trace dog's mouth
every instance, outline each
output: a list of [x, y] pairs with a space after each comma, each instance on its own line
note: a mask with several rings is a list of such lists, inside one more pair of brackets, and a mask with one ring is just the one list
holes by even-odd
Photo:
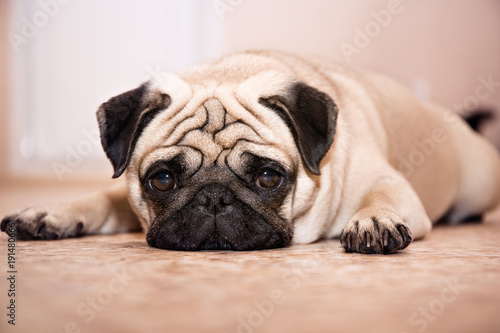
[[292, 237], [292, 229], [289, 223], [283, 219], [275, 212], [267, 212], [266, 217], [245, 203], [230, 194], [224, 187], [209, 188], [211, 195], [197, 196], [190, 202], [183, 207], [167, 217], [159, 217], [152, 223], [147, 235], [147, 241], [150, 246], [163, 249], [192, 251], [203, 250], [225, 250], [244, 251], [277, 248], [284, 247], [290, 244]]

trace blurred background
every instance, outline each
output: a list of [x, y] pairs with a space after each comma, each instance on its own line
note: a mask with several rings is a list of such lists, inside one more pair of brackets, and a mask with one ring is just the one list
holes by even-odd
[[[99, 105], [113, 96], [135, 87], [159, 71], [171, 71], [217, 58], [226, 53], [249, 49], [270, 48], [306, 55], [321, 55], [343, 63], [382, 72], [403, 83], [421, 99], [433, 101], [460, 113], [480, 108], [500, 112], [500, 0], [111, 0], [0, 0], [0, 187], [0, 218], [19, 207], [53, 203], [100, 189], [111, 183], [112, 168], [100, 146], [95, 113]], [[132, 331], [136, 326], [147, 332], [149, 327], [202, 327], [240, 330], [240, 318], [250, 318], [275, 291], [283, 291], [286, 300], [268, 320], [254, 331], [309, 330], [323, 326], [325, 331], [382, 332], [389, 323], [396, 333], [401, 327], [415, 333], [419, 321], [411, 318], [427, 309], [440, 316], [424, 321], [426, 332], [444, 332], [440, 327], [465, 332], [499, 332], [498, 271], [498, 210], [490, 223], [478, 229], [468, 226], [431, 234], [430, 241], [413, 244], [409, 256], [369, 257], [345, 256], [336, 241], [332, 248], [319, 244], [267, 253], [215, 254], [157, 253], [145, 247], [144, 238], [105, 238], [73, 243], [27, 245], [19, 243], [20, 264], [18, 324], [72, 331], [70, 323], [83, 321], [78, 310], [84, 301], [109, 292], [112, 266], [136, 278], [94, 321], [86, 331]], [[484, 134], [500, 148], [500, 114], [482, 128]], [[459, 283], [458, 303], [441, 302], [451, 280]], [[7, 280], [1, 276], [0, 289], [6, 298]], [[287, 283], [298, 279], [300, 289], [287, 288]], [[6, 324], [6, 319], [1, 319], [0, 332]], [[2, 246], [7, 254], [6, 235]], [[121, 330], [113, 329], [117, 322]]]
[[[0, 0], [0, 33], [3, 37], [0, 48], [0, 181], [4, 184], [39, 181], [50, 183], [105, 180], [111, 178], [112, 170], [100, 146], [95, 113], [100, 104], [115, 95], [135, 87], [158, 71], [176, 71], [182, 67], [214, 59], [228, 52], [259, 48], [270, 48], [308, 55], [321, 55], [349, 64], [382, 72], [402, 82], [421, 98], [439, 103], [458, 112], [463, 112], [480, 107], [500, 110], [500, 1], [494, 0], [358, 0], [354, 1], [326, 0], [152, 0], [133, 1], [111, 0]], [[500, 146], [500, 127], [494, 121], [482, 130], [491, 140]]]

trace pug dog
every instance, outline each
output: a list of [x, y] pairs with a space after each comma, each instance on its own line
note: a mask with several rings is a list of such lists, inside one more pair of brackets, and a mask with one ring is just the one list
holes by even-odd
[[494, 147], [473, 131], [456, 115], [438, 106], [418, 99], [402, 86], [385, 76], [322, 59], [301, 57], [275, 51], [250, 51], [229, 55], [211, 63], [186, 69], [176, 75], [165, 73], [102, 104], [97, 112], [103, 148], [114, 168], [114, 179], [125, 173], [125, 179], [109, 189], [76, 200], [50, 206], [22, 209], [2, 219], [1, 230], [17, 234], [18, 239], [57, 239], [95, 234], [108, 234], [143, 229], [149, 246], [172, 250], [252, 250], [276, 248], [314, 242], [320, 239], [339, 237], [345, 251], [369, 254], [393, 253], [406, 248], [415, 239], [421, 238], [431, 230], [433, 223], [442, 218], [455, 222], [479, 215], [496, 207], [500, 200], [500, 159]]

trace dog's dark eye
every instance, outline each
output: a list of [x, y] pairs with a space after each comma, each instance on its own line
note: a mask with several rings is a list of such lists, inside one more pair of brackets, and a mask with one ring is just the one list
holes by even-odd
[[262, 170], [262, 171], [258, 177], [256, 182], [259, 187], [265, 190], [270, 190], [278, 186], [281, 182], [282, 178], [281, 174], [276, 171], [272, 169], [267, 168]]
[[172, 174], [171, 174], [167, 172], [160, 172], [150, 179], [149, 183], [151, 188], [158, 191], [163, 192], [169, 191], [175, 188], [175, 180]]

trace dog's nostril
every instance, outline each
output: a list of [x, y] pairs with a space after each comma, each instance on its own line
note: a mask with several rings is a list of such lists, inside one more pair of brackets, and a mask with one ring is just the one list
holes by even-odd
[[208, 197], [201, 193], [198, 193], [196, 196], [196, 203], [199, 205], [204, 206], [208, 206], [209, 202], [210, 201]]
[[234, 195], [231, 194], [233, 193], [228, 193], [222, 197], [220, 201], [221, 204], [224, 205], [229, 205], [233, 203], [234, 201]]
[[233, 193], [229, 189], [224, 186], [217, 184], [211, 184], [206, 186], [197, 193], [195, 197], [195, 203], [200, 206], [203, 207], [213, 214], [217, 214], [222, 213], [227, 211], [226, 207], [231, 205], [235, 202], [235, 197]]

